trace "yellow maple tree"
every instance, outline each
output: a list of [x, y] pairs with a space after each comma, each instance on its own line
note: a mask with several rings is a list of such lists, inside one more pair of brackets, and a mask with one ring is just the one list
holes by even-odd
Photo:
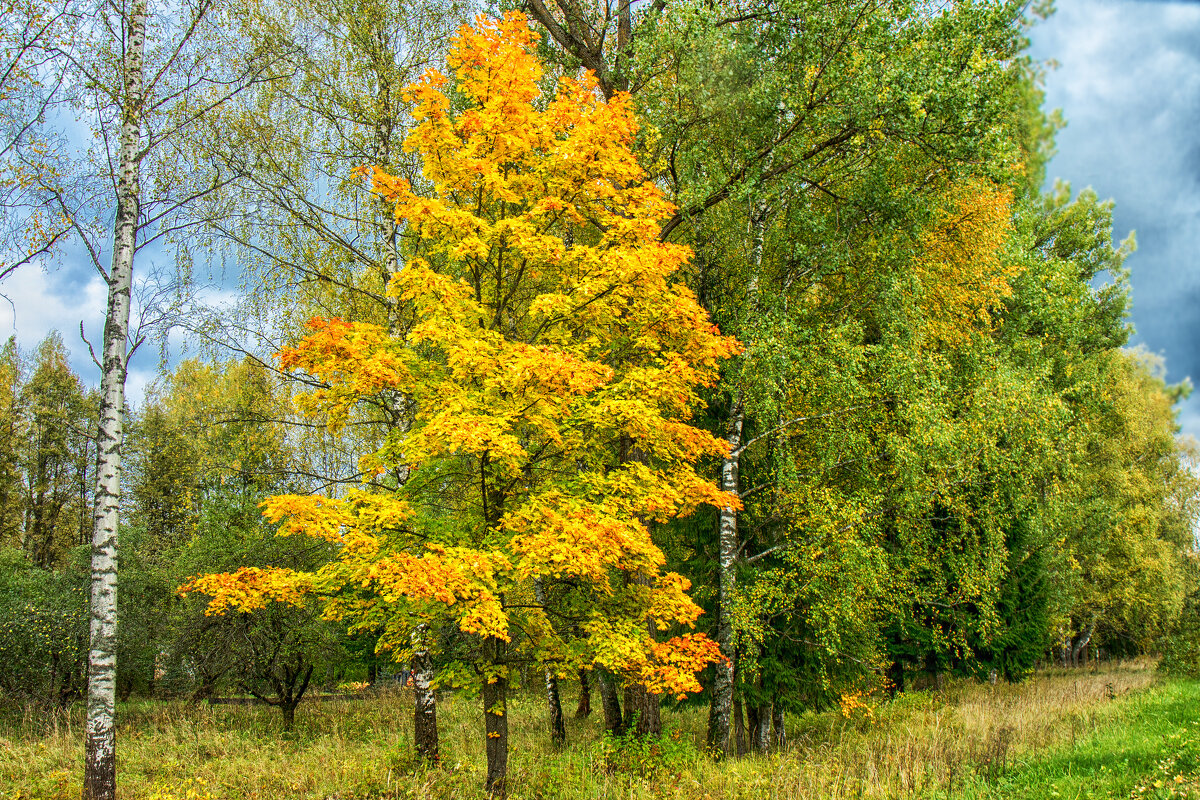
[[[699, 691], [695, 673], [720, 655], [706, 637], [686, 632], [700, 614], [684, 577], [664, 571], [665, 557], [651, 537], [651, 526], [707, 505], [738, 505], [695, 471], [699, 458], [723, 454], [725, 443], [690, 422], [699, 388], [714, 383], [720, 361], [735, 352], [737, 342], [721, 335], [675, 274], [691, 255], [686, 247], [659, 241], [660, 222], [675, 212], [631, 152], [637, 127], [627, 94], [604, 100], [590, 74], [560, 79], [552, 96], [544, 96], [531, 30], [520, 14], [461, 28], [448, 59], [454, 80], [432, 70], [407, 90], [417, 124], [405, 145], [424, 159], [423, 191], [378, 169], [370, 170], [373, 189], [391, 203], [406, 232], [407, 261], [387, 287], [400, 312], [393, 328], [336, 319], [313, 319], [305, 339], [280, 353], [281, 366], [322, 382], [299, 402], [338, 427], [365, 401], [412, 409], [408, 421], [359, 462], [370, 484], [342, 498], [288, 495], [267, 500], [264, 513], [285, 533], [314, 535], [341, 544], [338, 560], [303, 585], [329, 597], [328, 614], [384, 629], [383, 645], [405, 650], [412, 627], [422, 621], [451, 621], [480, 644], [475, 667], [482, 678], [489, 745], [488, 789], [502, 791], [504, 767], [491, 741], [506, 740], [503, 689], [512, 658], [533, 659], [561, 672], [598, 666], [661, 694]], [[249, 584], [229, 576], [196, 581], [189, 588], [212, 594], [215, 609], [256, 602]], [[656, 640], [676, 627], [683, 635]]]

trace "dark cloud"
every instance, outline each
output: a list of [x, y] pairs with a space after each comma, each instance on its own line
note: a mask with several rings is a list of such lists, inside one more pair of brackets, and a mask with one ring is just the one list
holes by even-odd
[[[1127, 262], [1132, 270], [1134, 342], [1164, 356], [1171, 382], [1189, 376], [1200, 381], [1200, 2], [1156, 2], [1128, 0], [1059, 0], [1057, 14], [1032, 32], [1033, 55], [1057, 61], [1060, 66], [1047, 75], [1047, 103], [1063, 110], [1069, 125], [1058, 137], [1058, 154], [1049, 166], [1048, 175], [1070, 181], [1076, 190], [1091, 185], [1100, 196], [1116, 199], [1115, 225], [1118, 238], [1136, 228], [1139, 251]], [[1199, 396], [1186, 404], [1181, 414], [1185, 431], [1200, 436], [1200, 400]]]

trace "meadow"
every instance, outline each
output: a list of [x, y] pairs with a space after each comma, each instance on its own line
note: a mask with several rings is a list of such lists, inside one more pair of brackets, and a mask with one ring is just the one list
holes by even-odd
[[[541, 694], [522, 692], [510, 704], [510, 724], [514, 733], [510, 771], [511, 798], [801, 800], [856, 798], [1050, 798], [1198, 797], [1200, 682], [1161, 678], [1147, 659], [1084, 670], [1048, 670], [1018, 685], [949, 681], [941, 691], [914, 691], [890, 700], [788, 717], [788, 743], [780, 753], [714, 762], [704, 752], [705, 708], [684, 707], [665, 713], [666, 733], [660, 741], [614, 740], [601, 735], [600, 714], [569, 722], [568, 747], [555, 751], [544, 730]], [[133, 701], [119, 708], [119, 797], [131, 800], [207, 800], [465, 798], [482, 796], [483, 740], [477, 699], [446, 693], [438, 709], [444, 766], [427, 770], [412, 755], [411, 695], [399, 690], [362, 700], [305, 701], [298, 710], [296, 731], [283, 733], [278, 712], [264, 706], [191, 704], [181, 701]], [[0, 725], [0, 798], [6, 800], [75, 800], [82, 771], [82, 707], [48, 714], [10, 710]]]

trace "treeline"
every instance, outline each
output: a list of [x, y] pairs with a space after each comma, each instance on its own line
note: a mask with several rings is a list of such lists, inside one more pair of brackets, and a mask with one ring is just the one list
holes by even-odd
[[31, 353], [22, 353], [11, 337], [0, 350], [0, 549], [0, 619], [0, 654], [10, 666], [0, 678], [0, 692], [20, 700], [53, 698], [66, 701], [80, 697], [85, 683], [87, 633], [85, 592], [78, 559], [72, 558], [72, 550], [87, 541], [90, 535], [91, 493], [95, 454], [93, 442], [97, 400], [69, 366], [67, 352], [59, 335], [51, 334]]
[[[205, 603], [184, 601], [175, 592], [189, 577], [212, 569], [262, 563], [314, 566], [329, 553], [275, 538], [263, 523], [257, 504], [265, 495], [302, 485], [309, 443], [275, 417], [289, 402], [279, 382], [252, 362], [211, 366], [187, 360], [151, 388], [143, 404], [127, 419], [127, 476], [120, 570], [123, 605], [118, 640], [118, 696], [209, 698], [218, 690], [258, 696], [279, 705], [289, 719], [313, 675], [320, 686], [365, 677], [364, 665], [377, 663], [371, 648], [350, 639], [317, 618], [316, 610], [276, 609], [267, 614], [230, 619], [205, 617]], [[5, 436], [0, 452], [5, 468], [5, 534], [0, 551], [0, 652], [7, 662], [0, 689], [11, 702], [66, 704], [82, 698], [86, 686], [88, 550], [92, 508], [90, 472], [94, 467], [95, 396], [71, 370], [61, 338], [54, 332], [31, 354], [23, 354], [11, 338], [4, 349]]]
[[[1127, 242], [1113, 242], [1111, 203], [1061, 184], [1042, 192], [1058, 119], [1041, 111], [1040, 68], [1024, 54], [1027, 7], [1016, 3], [833, 2], [590, 4], [567, 0], [458, 30], [467, 8], [435, 4], [385, 6], [302, 1], [222, 6], [205, 19], [225, 46], [272, 67], [172, 133], [168, 162], [193, 178], [215, 176], [161, 223], [189, 273], [196, 260], [237, 264], [246, 282], [238, 308], [186, 319], [189, 331], [236, 360], [185, 363], [161, 381], [132, 419], [122, 535], [118, 684], [126, 690], [204, 695], [234, 687], [280, 704], [289, 725], [304, 688], [402, 667], [414, 677], [417, 750], [437, 761], [436, 687], [482, 693], [490, 792], [505, 791], [508, 687], [532, 676], [547, 694], [549, 735], [564, 741], [561, 682], [578, 682], [584, 714], [595, 691], [609, 731], [657, 734], [664, 697], [689, 694], [710, 706], [709, 745], [717, 757], [782, 745], [787, 712], [856, 703], [951, 674], [1020, 680], [1040, 664], [1153, 651], [1176, 631], [1195, 582], [1196, 480], [1172, 410], [1187, 386], [1168, 386], [1154, 357], [1128, 348]], [[68, 519], [48, 555], [23, 510], [21, 533], [4, 536], [32, 560], [7, 556], [13, 586], [70, 570]], [[25, 692], [66, 695], [45, 651]]]

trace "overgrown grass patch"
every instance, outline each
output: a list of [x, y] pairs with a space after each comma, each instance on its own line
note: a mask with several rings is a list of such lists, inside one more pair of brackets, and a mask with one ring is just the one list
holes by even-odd
[[966, 800], [1069, 798], [1093, 799], [1110, 798], [1149, 798], [1200, 797], [1200, 682], [1172, 679], [1117, 704], [1107, 724], [1095, 728], [1085, 736], [1015, 763], [1010, 772], [991, 785], [974, 777], [952, 796]]
[[[1020, 798], [1067, 797], [1170, 797], [1162, 792], [1187, 788], [1200, 735], [1194, 723], [1200, 703], [1200, 683], [1173, 680], [1158, 684], [1151, 662], [1142, 661], [1093, 671], [1048, 671], [1019, 686], [952, 682], [940, 693], [913, 692], [848, 718], [837, 710], [788, 718], [790, 742], [783, 752], [715, 763], [704, 753], [705, 708], [685, 707], [666, 713], [666, 736], [657, 743], [604, 738], [598, 712], [585, 720], [569, 720], [569, 746], [560, 751], [550, 745], [541, 693], [520, 694], [510, 703], [510, 794], [518, 800], [543, 800], [676, 798], [683, 800], [801, 800], [856, 798]], [[284, 734], [276, 710], [259, 706], [195, 706], [180, 702], [134, 702], [120, 706], [119, 793], [122, 800], [383, 800], [481, 797], [484, 759], [479, 700], [447, 693], [438, 710], [444, 766], [426, 770], [412, 755], [411, 695], [397, 693], [359, 701], [306, 702], [298, 709], [296, 731]], [[76, 800], [82, 768], [82, 708], [52, 715], [14, 713], [0, 720], [0, 800]], [[1174, 751], [1186, 754], [1168, 764]]]

